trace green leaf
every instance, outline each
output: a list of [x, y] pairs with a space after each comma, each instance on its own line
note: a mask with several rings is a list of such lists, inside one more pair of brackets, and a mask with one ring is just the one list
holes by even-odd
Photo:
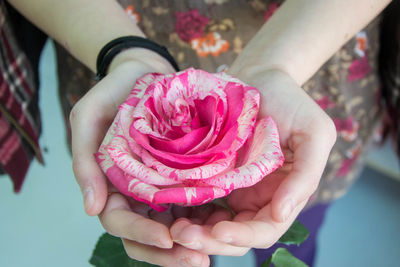
[[283, 248], [278, 248], [267, 261], [262, 264], [261, 267], [269, 267], [271, 263], [276, 267], [307, 267], [309, 266], [291, 254], [287, 249]]
[[306, 227], [297, 220], [294, 221], [294, 222], [284, 235], [277, 242], [282, 243], [288, 245], [296, 244], [298, 246], [308, 238], [310, 232], [309, 231]]
[[270, 266], [272, 259], [272, 255], [263, 263], [262, 264], [260, 267], [270, 267]]
[[144, 262], [134, 260], [128, 257], [124, 249], [121, 239], [110, 235], [105, 232], [100, 238], [97, 243], [92, 255], [91, 259], [89, 261], [91, 264], [97, 267], [122, 267], [120, 266], [129, 267], [155, 267], [157, 266]]

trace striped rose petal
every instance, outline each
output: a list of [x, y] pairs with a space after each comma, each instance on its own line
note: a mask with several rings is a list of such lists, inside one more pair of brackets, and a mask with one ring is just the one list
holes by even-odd
[[95, 156], [98, 163], [111, 182], [120, 192], [137, 200], [148, 204], [157, 211], [165, 210], [168, 204], [172, 203], [184, 206], [191, 206], [204, 204], [214, 199], [226, 196], [233, 190], [253, 185], [283, 164], [284, 159], [279, 143], [279, 137], [276, 125], [270, 117], [257, 121], [260, 97], [258, 90], [245, 84], [239, 80], [224, 73], [211, 74], [204, 71], [191, 69], [168, 75], [152, 73], [139, 78], [126, 101], [120, 106], [119, 111]]
[[203, 180], [207, 184], [221, 188], [233, 190], [239, 188], [248, 187], [253, 185], [275, 170], [283, 165], [284, 159], [283, 153], [282, 153], [279, 141], [279, 135], [275, 123], [270, 116], [258, 121], [256, 125], [254, 135], [252, 138], [251, 143], [247, 152], [244, 156], [248, 159], [240, 166], [227, 173]]

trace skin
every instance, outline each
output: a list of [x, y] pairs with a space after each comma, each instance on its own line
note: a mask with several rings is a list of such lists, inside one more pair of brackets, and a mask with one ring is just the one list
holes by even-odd
[[211, 215], [214, 219], [211, 223], [206, 219], [203, 227], [183, 219], [176, 221], [170, 230], [174, 240], [183, 245], [200, 243], [202, 247], [199, 251], [209, 254], [240, 255], [245, 253], [251, 248], [266, 248], [274, 244], [292, 223], [317, 187], [319, 180], [336, 137], [334, 127], [327, 115], [308, 97], [288, 75], [280, 71], [270, 70], [260, 77], [259, 84], [265, 105], [261, 112], [270, 114], [277, 122], [281, 138], [281, 144], [286, 160], [284, 166], [254, 186], [234, 191], [227, 199], [230, 206], [237, 214], [232, 221], [225, 221], [226, 215], [220, 211], [218, 215]]
[[267, 248], [273, 245], [288, 228], [307, 202], [317, 187], [332, 147], [336, 139], [336, 131], [331, 119], [304, 92], [300, 86], [312, 76], [326, 60], [357, 32], [376, 16], [390, 1], [305, 1], [286, 1], [249, 43], [235, 61], [228, 72], [245, 82], [258, 88], [262, 94], [262, 102], [261, 114], [269, 114], [277, 123], [286, 160], [284, 167], [254, 186], [236, 191], [228, 196], [228, 203], [237, 214], [232, 221], [227, 221], [222, 212], [217, 215], [211, 214], [213, 221], [202, 220], [202, 225], [196, 224], [186, 219], [177, 220], [171, 228], [171, 235], [176, 242], [207, 254], [242, 255], [252, 248]]
[[[227, 199], [236, 215], [232, 221], [226, 211], [213, 207], [206, 210], [192, 209], [180, 209], [161, 214], [154, 214], [142, 204], [128, 199], [118, 193], [110, 186], [94, 159], [93, 155], [97, 150], [120, 104], [124, 100], [136, 79], [148, 72], [170, 73], [174, 71], [165, 59], [150, 51], [135, 48], [126, 50], [118, 55], [111, 64], [108, 75], [88, 92], [74, 107], [70, 116], [72, 132], [73, 167], [76, 179], [82, 190], [86, 212], [90, 215], [98, 215], [103, 226], [109, 233], [122, 238], [128, 255], [133, 258], [164, 266], [209, 266], [208, 254], [233, 255], [242, 255], [252, 248], [265, 248], [271, 246], [286, 231], [316, 188], [336, 137], [335, 127], [330, 119], [301, 88], [302, 84], [318, 70], [322, 64], [350, 38], [376, 16], [391, 1], [383, 0], [296, 0], [287, 0], [250, 42], [230, 68], [228, 73], [261, 90], [262, 96], [261, 115], [270, 114], [277, 123], [286, 160], [284, 167], [252, 187], [235, 191]], [[131, 35], [145, 36], [115, 1], [105, 0], [88, 1], [74, 0], [63, 1], [39, 0], [34, 1], [10, 0], [9, 2], [34, 23], [64, 46], [77, 58], [94, 71], [97, 54], [105, 43], [120, 36]]]

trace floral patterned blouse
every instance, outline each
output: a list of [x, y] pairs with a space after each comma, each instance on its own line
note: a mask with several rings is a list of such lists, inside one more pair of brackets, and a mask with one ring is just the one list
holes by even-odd
[[[376, 57], [378, 45], [377, 19], [375, 20], [346, 44], [329, 60], [321, 68], [302, 88], [331, 116], [337, 128], [338, 138], [331, 154], [318, 189], [310, 200], [309, 206], [315, 203], [327, 203], [343, 195], [356, 178], [362, 166], [364, 153], [370, 142], [375, 138], [380, 119], [379, 94], [379, 85], [377, 75]], [[189, 67], [201, 68], [211, 72], [221, 71], [227, 69], [246, 44], [279, 7], [282, 1], [242, 0], [189, 0], [185, 1], [137, 0], [119, 0], [120, 3], [130, 17], [142, 29], [149, 39], [167, 47], [182, 69]], [[86, 92], [83, 88], [89, 89], [93, 84], [93, 73], [68, 55], [65, 50], [57, 46], [61, 101], [63, 106], [66, 121], [68, 125], [68, 115], [75, 102]]]

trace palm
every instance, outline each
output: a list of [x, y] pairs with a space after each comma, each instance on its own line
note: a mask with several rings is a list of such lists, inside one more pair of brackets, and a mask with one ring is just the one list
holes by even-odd
[[[201, 213], [195, 215], [196, 222], [204, 225], [200, 231], [186, 222], [177, 222], [171, 227], [172, 238], [186, 241], [199, 240], [207, 246], [202, 252], [210, 254], [239, 255], [247, 251], [251, 247], [268, 247], [278, 240], [294, 220], [316, 188], [326, 163], [331, 148], [335, 139], [335, 129], [330, 119], [306, 93], [286, 74], [279, 71], [271, 71], [249, 79], [239, 76], [238, 78], [258, 88], [262, 94], [260, 117], [271, 116], [277, 124], [280, 137], [280, 142], [285, 158], [284, 166], [266, 177], [258, 183], [250, 187], [235, 190], [226, 198], [230, 207], [235, 213], [234, 219], [230, 217], [229, 212], [221, 208], [201, 214]], [[228, 236], [233, 240], [225, 244], [218, 241]]]
[[276, 190], [284, 179], [286, 178], [290, 170], [292, 164], [285, 162], [284, 166], [268, 176], [258, 183], [250, 187], [236, 190], [230, 194], [227, 198], [228, 203], [230, 208], [236, 213], [240, 215], [241, 212], [250, 212], [257, 213], [261, 209], [270, 203]]
[[[285, 157], [285, 162], [283, 167], [270, 174], [261, 181], [253, 186], [236, 190], [227, 197], [228, 204], [239, 216], [240, 220], [243, 220], [241, 213], [246, 212], [246, 219], [250, 219], [251, 214], [255, 215], [259, 210], [271, 203], [274, 195], [280, 186], [289, 176], [293, 170], [294, 166], [298, 169], [300, 164], [307, 164], [306, 162], [311, 155], [307, 154], [308, 150], [302, 146], [307, 140], [312, 138], [313, 131], [310, 131], [313, 125], [318, 125], [319, 118], [326, 116], [320, 108], [304, 93], [302, 89], [295, 84], [291, 78], [275, 76], [270, 77], [263, 75], [261, 79], [253, 82], [260, 90], [262, 95], [260, 117], [267, 115], [271, 115], [277, 123], [280, 135], [281, 146]], [[290, 95], [290, 97], [285, 96]]]

